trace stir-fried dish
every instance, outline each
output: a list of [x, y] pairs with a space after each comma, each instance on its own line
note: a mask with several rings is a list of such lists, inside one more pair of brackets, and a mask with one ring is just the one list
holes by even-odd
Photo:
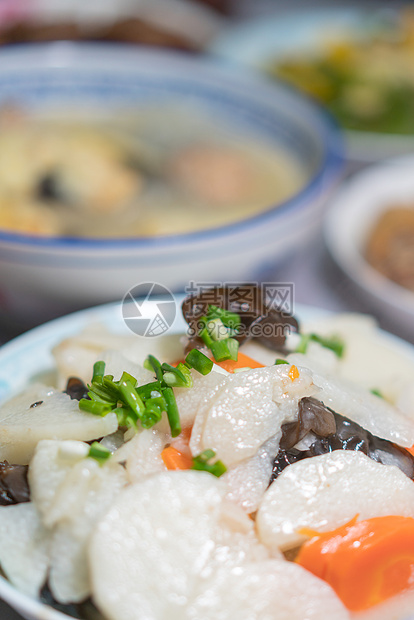
[[4, 574], [16, 588], [77, 618], [115, 620], [155, 619], [202, 620], [296, 620], [323, 618], [400, 618], [413, 605], [414, 535], [414, 421], [413, 360], [383, 338], [370, 318], [356, 315], [331, 316], [301, 323], [261, 298], [249, 304], [227, 289], [215, 289], [223, 303], [211, 303], [211, 293], [187, 298], [182, 306], [189, 333], [148, 338], [112, 334], [97, 325], [60, 343], [54, 350], [57, 373], [55, 386], [34, 383], [0, 407], [0, 563]]
[[414, 134], [414, 110], [412, 103], [414, 92], [414, 12], [406, 8], [384, 18], [362, 18], [361, 28], [347, 29], [341, 36], [341, 24], [332, 25], [332, 33], [328, 32], [321, 35], [321, 45], [314, 50], [303, 49], [270, 63], [268, 69], [271, 74], [284, 79], [315, 97], [327, 106], [345, 128], [353, 130], [394, 134]]

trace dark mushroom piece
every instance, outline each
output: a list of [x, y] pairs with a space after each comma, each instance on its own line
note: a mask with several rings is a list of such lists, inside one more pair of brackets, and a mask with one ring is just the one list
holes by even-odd
[[82, 398], [89, 399], [88, 393], [88, 389], [84, 382], [80, 378], [76, 377], [70, 377], [67, 382], [66, 388], [64, 391], [64, 393], [68, 394], [72, 400], [76, 400], [80, 401]]
[[2, 461], [0, 464], [0, 505], [6, 506], [30, 501], [30, 491], [27, 478], [28, 466], [24, 465], [16, 465], [10, 464], [6, 461]]
[[[361, 451], [373, 460], [383, 464], [394, 465], [400, 468], [409, 478], [414, 479], [414, 457], [406, 450], [390, 441], [375, 436], [358, 424], [326, 407], [321, 401], [311, 397], [304, 397], [299, 402], [299, 411], [297, 421], [282, 425], [282, 437], [280, 443], [280, 449], [274, 460], [272, 473], [269, 483], [270, 485], [287, 466], [297, 461], [337, 450], [348, 450]], [[309, 448], [301, 450], [294, 446], [311, 433]]]
[[233, 336], [241, 344], [250, 339], [256, 339], [268, 348], [283, 353], [287, 334], [291, 331], [297, 332], [299, 328], [297, 320], [288, 313], [265, 298], [262, 288], [253, 284], [242, 284], [244, 285], [219, 287], [204, 290], [199, 294], [186, 297], [182, 305], [183, 315], [189, 326], [189, 342], [186, 348], [186, 352], [194, 348], [204, 348], [204, 343], [197, 335], [200, 330], [200, 318], [207, 314], [209, 305], [215, 305], [225, 310], [236, 313], [241, 317], [240, 334]]

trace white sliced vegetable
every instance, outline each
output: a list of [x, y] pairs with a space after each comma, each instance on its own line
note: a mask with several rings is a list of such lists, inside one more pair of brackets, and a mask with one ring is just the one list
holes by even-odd
[[[302, 323], [302, 329], [304, 333], [314, 332], [328, 337], [335, 334], [342, 338], [345, 344], [344, 356], [340, 359], [337, 369], [338, 376], [351, 381], [369, 390], [373, 388], [379, 388], [383, 394], [393, 402], [397, 399], [401, 389], [405, 386], [411, 384], [414, 371], [414, 364], [411, 350], [408, 345], [387, 334], [379, 332], [375, 319], [369, 315], [351, 314], [337, 314], [315, 321]], [[405, 346], [407, 350], [407, 355], [403, 355]]]
[[[80, 411], [78, 401], [72, 399], [66, 394], [44, 387], [31, 388], [27, 391], [7, 402], [0, 409], [0, 460], [7, 460], [12, 463], [21, 464], [28, 464], [34, 453], [35, 448], [38, 442], [43, 439], [64, 439], [87, 441], [101, 437], [116, 431], [118, 426], [116, 414], [112, 412], [103, 417]], [[38, 402], [37, 406], [31, 406]]]
[[192, 438], [190, 443], [193, 454], [208, 449], [214, 450], [216, 454], [228, 467], [255, 455], [260, 446], [272, 436], [281, 436], [281, 424], [296, 419], [299, 398], [315, 394], [317, 390], [309, 373], [302, 371], [299, 377], [293, 380], [289, 375], [290, 368], [288, 364], [251, 370], [226, 377], [206, 407], [196, 415], [196, 435]]
[[259, 539], [272, 550], [294, 547], [302, 543], [307, 537], [299, 532], [302, 527], [322, 532], [332, 530], [350, 521], [355, 515], [359, 515], [359, 520], [388, 515], [397, 515], [414, 517], [414, 483], [395, 466], [381, 465], [360, 452], [338, 450], [333, 452], [302, 460], [287, 467], [267, 490], [259, 507], [256, 523]]
[[49, 541], [48, 532], [42, 524], [35, 506], [31, 502], [14, 505], [0, 507], [0, 565], [7, 577], [16, 588], [29, 596], [36, 597], [46, 580], [49, 561]]
[[177, 404], [180, 414], [181, 424], [183, 428], [193, 425], [196, 415], [206, 404], [212, 400], [219, 386], [222, 385], [229, 373], [224, 374], [214, 371], [204, 376], [193, 370], [192, 375], [194, 384], [192, 388], [178, 388], [174, 390]]
[[98, 521], [110, 507], [121, 490], [127, 483], [124, 467], [110, 461], [102, 466], [92, 459], [88, 458], [76, 464], [67, 475], [57, 492], [54, 506], [55, 514], [61, 514], [54, 531], [51, 546], [51, 562], [49, 578], [49, 585], [54, 598], [62, 603], [80, 602], [90, 595], [90, 582], [87, 555], [87, 546], [91, 535]]
[[58, 387], [64, 390], [68, 378], [72, 376], [82, 379], [85, 383], [89, 383], [92, 377], [93, 364], [100, 359], [103, 352], [107, 350], [119, 350], [128, 346], [132, 339], [131, 336], [126, 336], [116, 335], [108, 331], [105, 326], [98, 324], [93, 324], [77, 335], [64, 340], [55, 347], [52, 352], [56, 362], [58, 373]]
[[49, 440], [41, 440], [37, 446], [29, 467], [28, 477], [31, 493], [31, 498], [40, 514], [44, 524], [48, 527], [53, 527], [60, 513], [55, 514], [54, 505], [58, 490], [75, 464], [84, 459], [89, 451], [88, 444], [81, 442]]
[[[169, 437], [164, 434], [152, 429], [140, 431], [129, 443], [128, 450], [128, 456], [126, 462], [126, 471], [130, 482], [137, 482], [149, 475], [165, 470], [166, 468], [161, 457], [161, 453], [168, 441]], [[118, 461], [120, 457], [115, 452], [114, 457]]]
[[237, 464], [230, 468], [222, 477], [228, 487], [228, 499], [239, 505], [248, 513], [255, 512], [268, 486], [270, 477], [272, 472], [273, 460], [278, 451], [279, 443], [279, 436], [270, 439], [260, 447], [256, 455]]
[[290, 562], [275, 560], [268, 560], [216, 573], [205, 585], [205, 592], [201, 594], [185, 618], [209, 620], [279, 620], [348, 620], [350, 615], [329, 585], [301, 567]]
[[181, 341], [182, 335], [178, 334], [166, 335], [151, 337], [144, 337], [136, 336], [130, 340], [128, 344], [121, 349], [122, 354], [133, 362], [143, 364], [148, 355], [152, 355], [158, 359], [161, 363], [165, 362], [170, 363], [175, 362], [183, 358], [183, 349]]
[[226, 571], [248, 562], [262, 560], [268, 557], [264, 547], [258, 544], [253, 532], [253, 523], [238, 506], [222, 502], [227, 488], [220, 480], [204, 472], [187, 471], [183, 472], [166, 472], [155, 475], [122, 491], [109, 511], [96, 527], [91, 539], [90, 558], [94, 600], [101, 611], [109, 620], [136, 620], [138, 609], [140, 616], [154, 620], [184, 620], [191, 617], [192, 602], [200, 593], [204, 583], [222, 567]]

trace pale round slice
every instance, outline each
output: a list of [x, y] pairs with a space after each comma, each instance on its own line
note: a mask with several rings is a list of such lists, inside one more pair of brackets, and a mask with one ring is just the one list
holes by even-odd
[[0, 460], [7, 460], [11, 463], [18, 464], [28, 464], [34, 453], [37, 443], [43, 439], [77, 440], [88, 441], [105, 436], [116, 431], [118, 427], [117, 416], [113, 411], [103, 417], [80, 411], [78, 401], [71, 399], [68, 395], [43, 386], [37, 386], [30, 388], [18, 396], [3, 404], [0, 409]]
[[227, 376], [218, 387], [212, 399], [199, 415], [203, 418], [202, 429], [196, 416], [195, 426], [199, 435], [199, 441], [196, 446], [193, 436], [190, 443], [192, 451], [211, 449], [215, 451], [217, 456], [229, 467], [255, 455], [262, 444], [275, 435], [281, 437], [281, 427], [283, 423], [296, 419], [298, 410], [298, 402], [302, 397], [314, 395], [317, 391], [310, 374], [303, 369], [296, 377], [289, 375], [291, 368], [288, 364], [266, 367]]
[[224, 571], [219, 571], [206, 586], [204, 592], [199, 596], [190, 610], [189, 617], [193, 620], [270, 620], [346, 620], [350, 618], [350, 614], [328, 584], [294, 563], [277, 560], [267, 560]]
[[89, 551], [93, 598], [101, 612], [110, 620], [134, 620], [138, 617], [157, 620], [184, 620], [191, 617], [188, 611], [196, 597], [203, 591], [202, 583], [213, 577], [222, 568], [229, 570], [244, 563], [266, 559], [268, 555], [266, 548], [259, 544], [253, 530], [253, 523], [239, 507], [224, 500], [226, 486], [218, 478], [203, 472], [187, 471], [183, 472], [165, 472], [154, 475], [122, 491], [109, 511], [98, 524], [92, 537]]
[[260, 540], [272, 551], [294, 547], [306, 540], [306, 535], [300, 532], [301, 528], [308, 528], [321, 532], [332, 530], [346, 523], [358, 514], [359, 520], [388, 515], [397, 515], [414, 517], [414, 482], [396, 467], [375, 462], [360, 452], [338, 450], [330, 453], [302, 460], [287, 467], [266, 492], [259, 507], [256, 524]]
[[109, 461], [102, 466], [92, 459], [87, 458], [73, 466], [56, 493], [55, 503], [52, 507], [56, 515], [60, 513], [61, 517], [54, 529], [51, 544], [51, 561], [49, 577], [49, 586], [54, 597], [58, 602], [65, 603], [81, 602], [90, 595], [90, 583], [87, 550], [90, 537], [98, 520], [108, 510], [119, 493], [126, 483], [126, 475], [122, 466], [115, 462]]
[[39, 592], [46, 580], [49, 563], [49, 552], [50, 544], [48, 531], [42, 524], [35, 506], [31, 502], [0, 507], [0, 564], [3, 571], [14, 586], [20, 591], [32, 597], [37, 597]]

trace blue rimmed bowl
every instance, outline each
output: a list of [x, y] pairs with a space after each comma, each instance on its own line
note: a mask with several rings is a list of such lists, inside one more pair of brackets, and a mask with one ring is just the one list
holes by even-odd
[[106, 239], [54, 238], [33, 237], [0, 231], [0, 289], [4, 305], [14, 312], [35, 313], [45, 308], [63, 310], [119, 299], [133, 286], [141, 282], [159, 282], [174, 290], [181, 290], [189, 281], [236, 281], [259, 278], [265, 269], [278, 264], [308, 239], [320, 224], [323, 205], [340, 178], [343, 148], [340, 131], [328, 115], [313, 103], [284, 86], [269, 82], [248, 72], [222, 67], [212, 61], [174, 53], [105, 45], [56, 43], [45, 45], [16, 47], [0, 51], [0, 104], [12, 100], [34, 110], [61, 105], [65, 107], [82, 105], [99, 113], [110, 108], [112, 112], [151, 101], [174, 99], [198, 104], [214, 118], [228, 118], [243, 132], [247, 129], [265, 137], [278, 148], [283, 147], [305, 167], [307, 181], [290, 200], [276, 206], [272, 204], [256, 215], [225, 226], [186, 234], [147, 238]]

